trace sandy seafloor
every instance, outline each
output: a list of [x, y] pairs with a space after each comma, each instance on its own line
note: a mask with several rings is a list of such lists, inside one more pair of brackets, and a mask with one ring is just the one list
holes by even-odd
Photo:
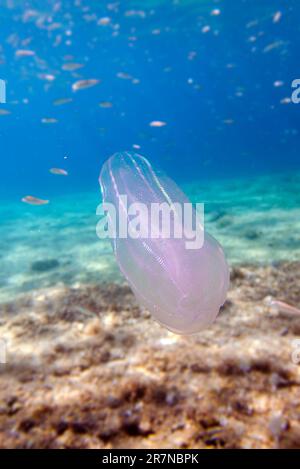
[[95, 211], [101, 195], [88, 193], [53, 198], [48, 206], [31, 207], [18, 202], [1, 201], [0, 339], [6, 346], [6, 364], [0, 365], [0, 447], [53, 448], [300, 448], [300, 366], [293, 362], [294, 341], [300, 338], [300, 314], [274, 310], [269, 303], [274, 298], [300, 308], [300, 173], [287, 173], [239, 180], [189, 184], [184, 188], [194, 201], [206, 202], [206, 227], [224, 246], [231, 268], [231, 286], [227, 301], [214, 325], [195, 336], [176, 336], [156, 324], [147, 312], [139, 308], [129, 288], [118, 272], [108, 242], [99, 241], [95, 233], [97, 219]]

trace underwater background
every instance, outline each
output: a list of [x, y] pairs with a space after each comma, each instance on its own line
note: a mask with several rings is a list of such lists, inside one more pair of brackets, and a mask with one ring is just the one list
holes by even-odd
[[[8, 363], [0, 369], [0, 433], [5, 447], [299, 447], [300, 437], [299, 367], [291, 359], [292, 341], [300, 337], [300, 264], [300, 105], [292, 101], [292, 81], [299, 78], [300, 0], [127, 0], [117, 1], [89, 0], [0, 0], [0, 79], [5, 81], [6, 103], [0, 103], [0, 143], [1, 165], [0, 206], [0, 332], [7, 345]], [[231, 293], [217, 325], [195, 338], [178, 338], [159, 327], [144, 311], [140, 311], [115, 262], [110, 243], [96, 238], [96, 209], [101, 200], [98, 178], [103, 162], [115, 152], [131, 150], [147, 157], [153, 166], [169, 174], [194, 202], [205, 202], [206, 229], [221, 242], [231, 268]], [[289, 305], [272, 310], [269, 301], [281, 301]], [[93, 404], [97, 423], [91, 418]], [[38, 198], [37, 206], [27, 196]]]

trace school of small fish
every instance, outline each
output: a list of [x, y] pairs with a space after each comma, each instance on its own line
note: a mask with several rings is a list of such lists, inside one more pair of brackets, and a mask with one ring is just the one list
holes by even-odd
[[[106, 136], [113, 118], [122, 126], [122, 122], [130, 118], [130, 95], [143, 95], [143, 84], [148, 78], [140, 73], [139, 61], [144, 60], [149, 68], [158, 61], [155, 78], [149, 73], [149, 82], [153, 84], [155, 94], [155, 80], [163, 79], [173, 87], [177, 64], [165, 58], [163, 63], [144, 44], [145, 36], [151, 37], [154, 45], [156, 40], [170, 41], [180, 28], [180, 24], [160, 24], [158, 7], [132, 8], [119, 1], [85, 4], [83, 0], [74, 0], [75, 13], [67, 8], [61, 0], [33, 7], [10, 0], [5, 1], [14, 14], [15, 27], [0, 45], [0, 66], [8, 62], [8, 55], [13, 57], [11, 66], [24, 81], [22, 97], [14, 96], [5, 108], [0, 108], [1, 122], [11, 119], [17, 106], [30, 106], [34, 96], [34, 88], [31, 83], [33, 78], [39, 78], [40, 90], [49, 100], [49, 105], [43, 114], [43, 106], [36, 115], [46, 132], [55, 132], [64, 122], [61, 117], [62, 109], [70, 109], [74, 116], [83, 115], [89, 108], [99, 113], [92, 123], [99, 121], [97, 128], [100, 136]], [[195, 1], [195, 9], [199, 7], [199, 13], [194, 15], [193, 26], [199, 42], [190, 41], [190, 35], [183, 30], [183, 38], [178, 51], [186, 94], [193, 100], [192, 93], [198, 96], [206, 93], [202, 75], [193, 71], [193, 65], [199, 64], [205, 55], [207, 41], [223, 41], [223, 22], [226, 15], [226, 2], [220, 0], [205, 10]], [[294, 11], [283, 4], [281, 9], [265, 8], [265, 14], [250, 17], [238, 25], [244, 32], [244, 47], [250, 57], [267, 58], [273, 55], [283, 62], [288, 55], [290, 43], [280, 37], [279, 28]], [[136, 151], [144, 146], [145, 139], [155, 143], [158, 137], [167, 134], [172, 127], [172, 106], [176, 107], [176, 103], [165, 103], [166, 112], [161, 111], [163, 104], [153, 100], [151, 112], [145, 108], [144, 131], [136, 134], [136, 143], [129, 143]], [[228, 52], [224, 66], [228, 73], [229, 92], [228, 101], [241, 101], [247, 96], [249, 85], [240, 72], [238, 61]], [[91, 59], [93, 52], [98, 47], [105, 56], [111, 54], [110, 44], [118, 51], [118, 41], [125, 43], [131, 55], [131, 59], [127, 60], [116, 52], [111, 58], [111, 69], [103, 68], [103, 77]], [[289, 84], [280, 75], [270, 78], [270, 88], [274, 94], [274, 103], [272, 109], [276, 106], [286, 109], [292, 102], [287, 90]], [[231, 112], [221, 115], [212, 102], [211, 112], [216, 118], [215, 132], [224, 132], [238, 125], [240, 117]], [[83, 44], [85, 53], [77, 52], [78, 28], [85, 28], [88, 33], [88, 40]], [[49, 202], [26, 195], [23, 202], [39, 205]], [[66, 170], [53, 167], [50, 172], [56, 175], [69, 175]], [[249, 109], [247, 120], [252, 123], [254, 110]], [[273, 27], [274, 35], [266, 34], [266, 27]], [[172, 8], [180, 8], [180, 1], [174, 0]], [[284, 130], [283, 141], [289, 135], [295, 135]], [[52, 53], [45, 54], [44, 42]], [[23, 25], [22, 34], [18, 32], [18, 24]], [[172, 148], [173, 142], [169, 141], [168, 148]], [[254, 85], [259, 89], [259, 83]]]

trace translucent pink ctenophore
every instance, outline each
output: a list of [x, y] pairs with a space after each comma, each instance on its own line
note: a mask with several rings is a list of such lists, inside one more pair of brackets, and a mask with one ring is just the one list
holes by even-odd
[[[196, 228], [203, 234], [203, 247], [188, 250], [185, 236], [178, 238], [173, 237], [163, 238], [159, 218], [158, 236], [153, 237], [150, 227], [154, 220], [143, 212], [139, 217], [140, 225], [148, 229], [148, 236], [129, 237], [120, 237], [118, 232], [112, 243], [119, 267], [131, 286], [140, 304], [148, 310], [158, 322], [170, 330], [180, 334], [191, 334], [199, 331], [213, 322], [218, 314], [220, 307], [224, 304], [229, 284], [229, 270], [222, 248], [216, 240], [203, 230], [203, 225]], [[188, 199], [172, 180], [159, 176], [145, 158], [134, 153], [124, 152], [115, 154], [104, 163], [100, 176], [100, 183], [104, 202], [115, 205], [117, 222], [124, 218], [130, 220], [128, 209], [132, 204], [143, 203], [151, 214], [150, 206], [154, 204], [163, 204], [171, 207], [188, 203]], [[173, 220], [174, 226], [181, 222], [175, 209]], [[127, 206], [124, 205], [123, 195], [127, 195]], [[112, 219], [108, 218], [108, 223], [112, 223]]]

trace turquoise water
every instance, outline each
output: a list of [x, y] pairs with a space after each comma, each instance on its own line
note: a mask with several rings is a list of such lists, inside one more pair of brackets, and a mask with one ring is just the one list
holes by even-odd
[[[1, 243], [0, 301], [7, 301], [18, 294], [61, 284], [74, 285], [79, 283], [122, 282], [123, 280], [115, 261], [109, 241], [99, 240], [96, 235], [96, 225], [99, 220], [96, 214], [97, 205], [101, 201], [100, 192], [83, 192], [65, 196], [52, 197], [50, 205], [38, 207], [24, 206], [20, 203], [2, 202], [0, 208], [2, 222]], [[183, 186], [193, 202], [204, 201], [206, 213], [206, 227], [221, 243], [226, 253], [230, 265], [247, 264], [272, 264], [287, 260], [300, 260], [300, 194], [298, 190], [300, 182], [300, 172], [226, 180], [217, 180], [206, 183], [196, 182]]]

